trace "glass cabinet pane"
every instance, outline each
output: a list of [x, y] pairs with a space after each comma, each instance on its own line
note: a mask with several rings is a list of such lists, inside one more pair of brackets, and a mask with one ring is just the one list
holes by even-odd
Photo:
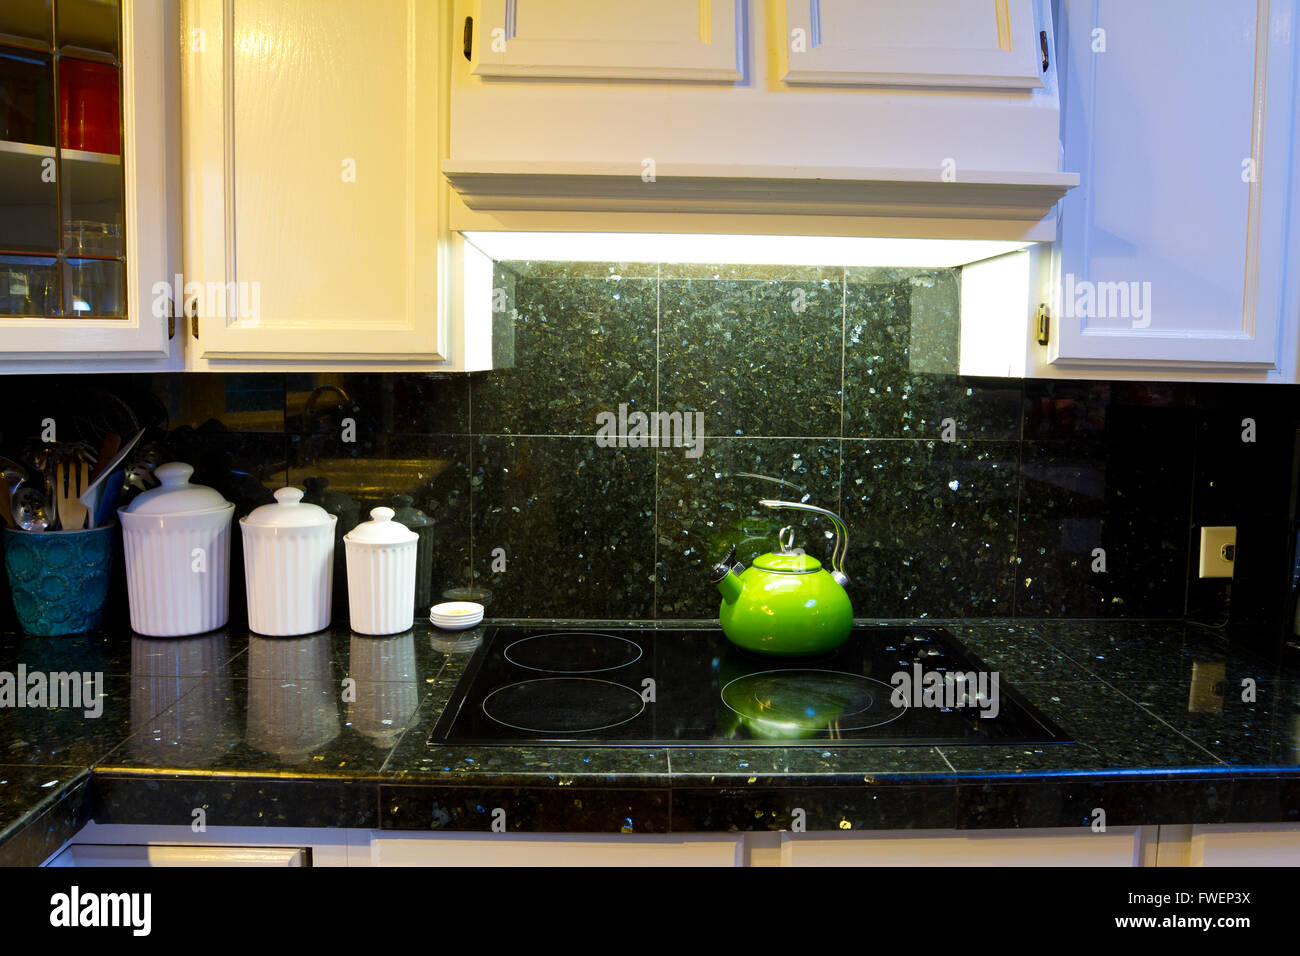
[[54, 146], [55, 113], [53, 57], [47, 53], [0, 45], [0, 140], [11, 142]]
[[57, 45], [60, 51], [70, 47], [101, 52], [116, 59], [119, 48], [119, 0], [57, 0]]
[[47, 50], [51, 47], [53, 26], [52, 9], [52, 0], [3, 0], [0, 4], [0, 35], [19, 45], [40, 47]]
[[123, 188], [120, 163], [115, 155], [64, 151], [61, 164], [63, 212], [63, 252], [71, 256], [118, 256], [123, 254], [121, 239]]
[[36, 316], [58, 314], [59, 308], [58, 261], [51, 258], [0, 256], [0, 315], [13, 315]]
[[126, 283], [120, 45], [120, 0], [0, 0], [0, 315], [119, 318], [125, 315]]
[[68, 259], [64, 263], [64, 313], [70, 317], [120, 317], [125, 315], [125, 285], [123, 264], [116, 260], [90, 260]]

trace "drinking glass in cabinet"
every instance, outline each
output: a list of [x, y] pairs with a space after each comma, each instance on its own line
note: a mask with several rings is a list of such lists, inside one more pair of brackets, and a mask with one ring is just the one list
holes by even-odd
[[66, 221], [64, 229], [64, 250], [66, 254], [73, 256], [104, 257], [118, 257], [121, 253], [121, 240], [119, 226], [114, 222], [78, 219]]
[[119, 0], [57, 0], [57, 46], [61, 51], [70, 48], [100, 52], [115, 58], [118, 53], [119, 21]]
[[73, 257], [122, 256], [123, 186], [120, 157], [111, 154], [63, 152], [60, 165], [63, 226], [62, 247], [65, 254]]
[[67, 259], [64, 264], [65, 290], [65, 315], [72, 317], [118, 317], [124, 315], [125, 294], [124, 264], [117, 260], [89, 260]]
[[0, 258], [0, 315], [20, 316], [33, 316], [56, 315], [59, 309], [58, 292], [58, 267], [56, 259], [4, 256]]
[[0, 4], [0, 34], [19, 45], [38, 46], [48, 50], [52, 44], [53, 21], [52, 0], [3, 0]]

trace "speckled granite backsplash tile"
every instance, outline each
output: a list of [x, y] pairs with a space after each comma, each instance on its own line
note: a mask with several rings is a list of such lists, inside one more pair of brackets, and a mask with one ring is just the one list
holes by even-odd
[[[195, 463], [197, 480], [217, 487], [245, 514], [286, 481], [304, 486], [346, 526], [401, 494], [434, 521], [437, 544], [429, 572], [431, 593], [478, 587], [496, 617], [637, 618], [712, 617], [718, 602], [705, 571], [734, 542], [744, 563], [771, 547], [782, 520], [795, 524], [799, 543], [820, 558], [830, 554], [829, 527], [758, 508], [760, 497], [802, 499], [842, 513], [851, 534], [847, 564], [856, 613], [865, 617], [1184, 617], [1216, 625], [1231, 617], [1253, 634], [1279, 635], [1290, 618], [1292, 444], [1300, 419], [1300, 387], [989, 379], [960, 377], [960, 274], [953, 270], [512, 262], [497, 264], [493, 371], [464, 375], [411, 373], [29, 376], [0, 378], [0, 455], [39, 433], [39, 421], [102, 389], [126, 400], [162, 454]], [[1234, 582], [1196, 577], [1196, 537], [1202, 524], [1237, 524], [1240, 557]], [[1255, 421], [1255, 441], [1242, 442], [1242, 421]], [[662, 442], [638, 441], [662, 426]], [[7, 593], [0, 614], [12, 618]]]

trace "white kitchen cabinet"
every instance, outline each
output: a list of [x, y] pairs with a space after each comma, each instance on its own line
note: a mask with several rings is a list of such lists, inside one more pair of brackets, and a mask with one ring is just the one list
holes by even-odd
[[480, 0], [473, 28], [480, 41], [474, 44], [473, 74], [484, 77], [546, 77], [697, 81], [733, 81], [742, 79], [744, 2], [735, 0], [599, 0]]
[[1047, 348], [1031, 349], [1031, 368], [1049, 366], [1052, 373], [1087, 376], [1114, 370], [1150, 377], [1168, 374], [1213, 377], [1220, 371], [1259, 381], [1295, 380], [1295, 329], [1300, 320], [1296, 275], [1300, 267], [1295, 191], [1297, 26], [1295, 0], [1192, 0], [1175, 6], [1107, 0], [1061, 0], [1058, 28], [1065, 164], [1081, 173], [1082, 184], [1062, 199], [1053, 276], [1053, 328]]
[[[158, 369], [178, 366], [180, 351], [168, 340], [170, 303], [165, 286], [179, 269], [178, 114], [176, 97], [178, 5], [174, 0], [121, 0], [120, 5], [70, 7], [54, 31], [45, 8], [35, 5], [8, 7], [0, 18], [0, 32], [9, 32], [3, 45], [26, 53], [27, 66], [46, 75], [33, 77], [35, 98], [53, 102], [71, 70], [88, 68], [120, 74], [120, 150], [63, 148], [65, 140], [54, 124], [11, 134], [23, 141], [0, 141], [0, 297], [0, 372], [112, 368]], [[93, 223], [116, 231], [84, 245], [72, 229]], [[109, 113], [100, 101], [84, 109], [106, 119]], [[74, 275], [95, 276], [84, 286]], [[24, 268], [36, 268], [29, 279], [20, 274]], [[7, 74], [6, 83], [23, 82]]]
[[478, 324], [464, 322], [465, 281], [450, 274], [464, 267], [462, 245], [453, 242], [446, 225], [447, 188], [438, 168], [447, 137], [446, 83], [453, 44], [448, 4], [409, 0], [334, 0], [327, 4], [285, 4], [276, 0], [187, 0], [183, 35], [188, 45], [183, 61], [184, 247], [189, 368], [209, 370], [228, 368], [419, 368], [452, 370], [485, 367], [491, 314], [483, 310]]
[[443, 169], [454, 188], [450, 228], [471, 231], [740, 234], [1035, 240], [1054, 236], [1053, 205], [1079, 178], [1061, 169], [1055, 64], [1044, 70], [1039, 32], [1052, 44], [1048, 0], [850, 3], [846, 0], [763, 0], [600, 3], [590, 0], [455, 0], [454, 25], [470, 42], [451, 64], [451, 139]]
[[785, 0], [789, 58], [783, 81], [795, 84], [835, 84], [873, 86], [1034, 89], [1043, 86], [1044, 56], [1033, 0], [875, 0], [867, 5], [856, 0]]

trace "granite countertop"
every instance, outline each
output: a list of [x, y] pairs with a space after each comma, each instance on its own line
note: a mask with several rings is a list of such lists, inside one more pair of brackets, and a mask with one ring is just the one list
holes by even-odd
[[[942, 621], [967, 646], [1077, 741], [1043, 746], [839, 747], [825, 742], [786, 747], [709, 748], [429, 746], [426, 741], [481, 637], [481, 629], [451, 636], [424, 624], [399, 637], [371, 639], [337, 628], [308, 638], [261, 638], [234, 627], [196, 638], [149, 639], [114, 630], [52, 640], [0, 634], [0, 672], [101, 672], [100, 700], [77, 709], [0, 708], [0, 863], [38, 863], [84, 823], [189, 824], [200, 807], [209, 826], [353, 827], [404, 830], [489, 830], [493, 809], [504, 806], [510, 832], [664, 832], [788, 829], [792, 807], [804, 808], [808, 829], [986, 828], [1088, 825], [1095, 807], [1105, 807], [1110, 826], [1165, 823], [1300, 822], [1300, 673], [1261, 661], [1200, 626], [1170, 621]], [[1241, 701], [1243, 681], [1254, 682], [1255, 700]]]

